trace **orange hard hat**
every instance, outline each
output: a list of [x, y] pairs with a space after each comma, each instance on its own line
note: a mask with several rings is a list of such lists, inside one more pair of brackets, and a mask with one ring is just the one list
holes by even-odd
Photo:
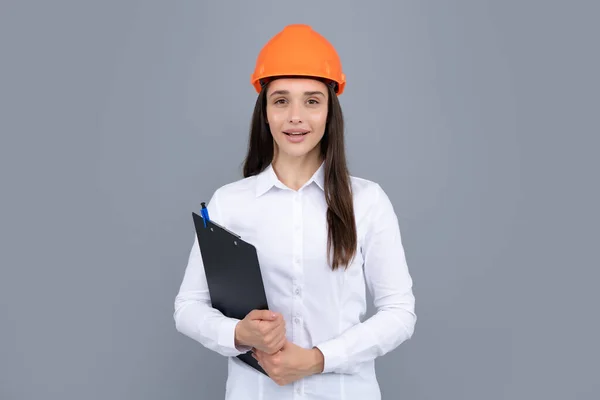
[[287, 26], [267, 42], [258, 55], [254, 72], [251, 76], [251, 83], [257, 92], [261, 91], [262, 86], [268, 82], [270, 78], [288, 76], [302, 76], [318, 78], [334, 84], [335, 91], [339, 96], [344, 90], [346, 81], [339, 56], [332, 44], [320, 34], [313, 30], [310, 25], [298, 24], [293, 24]]

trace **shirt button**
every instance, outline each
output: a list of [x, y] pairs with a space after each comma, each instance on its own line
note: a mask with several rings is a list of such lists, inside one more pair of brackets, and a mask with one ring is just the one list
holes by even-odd
[[300, 295], [300, 289], [298, 288], [297, 287], [295, 291], [296, 295]]
[[295, 317], [294, 321], [297, 325], [298, 324], [300, 323], [300, 319], [297, 317]]
[[301, 389], [299, 386], [296, 390], [297, 393], [300, 394], [301, 394]]

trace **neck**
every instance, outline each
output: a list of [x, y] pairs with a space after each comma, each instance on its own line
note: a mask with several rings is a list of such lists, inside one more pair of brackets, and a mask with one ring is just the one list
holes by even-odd
[[312, 152], [302, 157], [290, 157], [280, 153], [275, 155], [272, 165], [274, 170], [280, 181], [292, 190], [299, 190], [314, 174], [318, 169], [323, 161], [318, 152]]

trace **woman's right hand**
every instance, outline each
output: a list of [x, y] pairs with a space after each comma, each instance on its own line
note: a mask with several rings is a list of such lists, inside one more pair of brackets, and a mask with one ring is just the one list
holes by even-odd
[[235, 339], [236, 345], [249, 346], [257, 349], [269, 354], [274, 354], [282, 348], [286, 340], [286, 335], [285, 322], [282, 315], [268, 310], [253, 310], [242, 320], [236, 325], [235, 332]]

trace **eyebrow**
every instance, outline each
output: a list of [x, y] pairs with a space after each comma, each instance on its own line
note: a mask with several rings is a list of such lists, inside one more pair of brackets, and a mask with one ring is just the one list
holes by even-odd
[[[275, 95], [288, 95], [290, 91], [286, 90], [278, 90], [271, 93], [270, 97], [274, 96]], [[303, 93], [307, 96], [320, 95], [324, 97], [326, 96], [320, 91], [307, 91]]]

